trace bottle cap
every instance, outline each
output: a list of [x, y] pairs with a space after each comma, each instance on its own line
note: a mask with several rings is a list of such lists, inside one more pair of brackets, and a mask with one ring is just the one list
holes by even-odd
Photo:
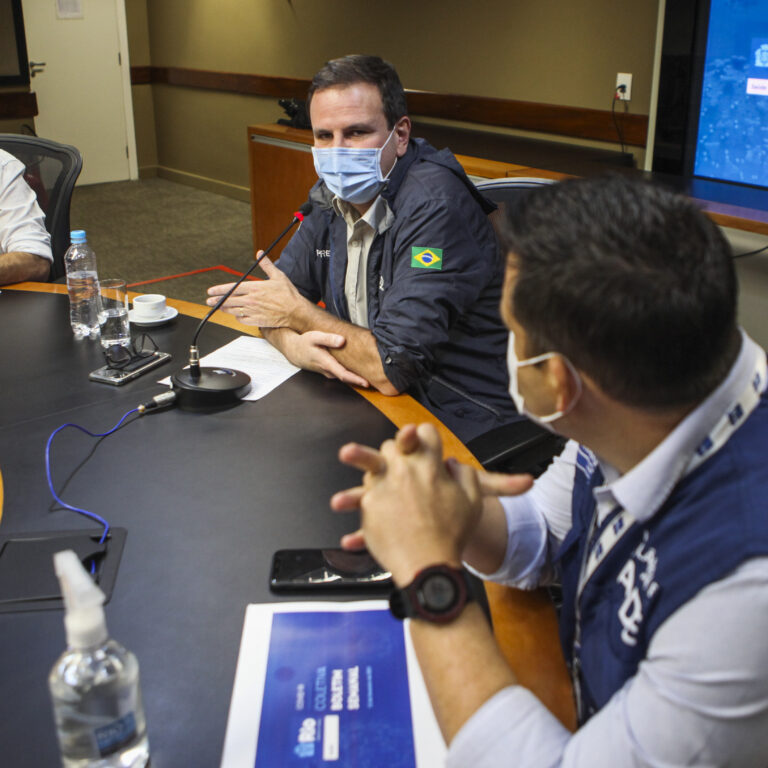
[[73, 230], [70, 234], [71, 242], [74, 244], [82, 243], [86, 242], [86, 230]]
[[64, 620], [68, 647], [73, 648], [85, 648], [100, 645], [108, 638], [103, 608], [104, 594], [86, 571], [77, 555], [71, 549], [54, 554], [53, 558], [55, 571], [60, 583], [65, 606], [65, 616]]

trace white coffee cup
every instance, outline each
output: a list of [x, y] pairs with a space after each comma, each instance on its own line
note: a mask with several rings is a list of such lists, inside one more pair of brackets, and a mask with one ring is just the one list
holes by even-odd
[[133, 300], [133, 312], [136, 319], [141, 320], [148, 321], [161, 319], [165, 315], [167, 310], [166, 303], [166, 297], [161, 294], [139, 294]]

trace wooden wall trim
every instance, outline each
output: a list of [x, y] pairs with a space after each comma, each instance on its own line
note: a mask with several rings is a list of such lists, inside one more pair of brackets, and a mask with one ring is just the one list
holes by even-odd
[[0, 119], [21, 119], [35, 117], [38, 113], [38, 108], [35, 92], [0, 92]]
[[[572, 137], [617, 143], [617, 131], [610, 111], [483, 97], [449, 94], [421, 91], [407, 91], [409, 110], [412, 114], [484, 124], [536, 132], [559, 134]], [[617, 111], [616, 117], [623, 129], [625, 144], [645, 147], [647, 139], [648, 116]]]
[[294, 98], [305, 99], [310, 81], [291, 78], [179, 68], [173, 67], [152, 67], [152, 82], [178, 86], [223, 91], [249, 95], [282, 98]]
[[[474, 96], [407, 90], [410, 114], [437, 118], [459, 120], [473, 123], [617, 143], [617, 134], [610, 111]], [[309, 80], [303, 79], [169, 67], [131, 67], [132, 84], [156, 83], [237, 93], [256, 96], [305, 99], [310, 84]], [[627, 114], [616, 112], [623, 127], [626, 144], [645, 147], [648, 119], [647, 115]]]
[[150, 84], [153, 82], [152, 77], [152, 66], [130, 66], [131, 85], [141, 85]]

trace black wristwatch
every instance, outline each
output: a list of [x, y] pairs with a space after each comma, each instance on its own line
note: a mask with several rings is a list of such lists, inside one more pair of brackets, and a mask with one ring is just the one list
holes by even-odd
[[463, 569], [443, 564], [429, 566], [417, 573], [412, 582], [402, 589], [394, 588], [389, 599], [390, 610], [395, 617], [402, 620], [407, 617], [417, 618], [436, 623], [447, 623], [455, 619], [473, 597], [470, 588], [469, 574]]

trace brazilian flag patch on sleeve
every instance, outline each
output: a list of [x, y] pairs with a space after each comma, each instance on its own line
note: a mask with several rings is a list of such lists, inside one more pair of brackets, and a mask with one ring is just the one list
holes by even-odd
[[443, 262], [443, 250], [438, 248], [422, 247], [414, 247], [412, 249], [411, 267], [429, 269], [441, 270]]

